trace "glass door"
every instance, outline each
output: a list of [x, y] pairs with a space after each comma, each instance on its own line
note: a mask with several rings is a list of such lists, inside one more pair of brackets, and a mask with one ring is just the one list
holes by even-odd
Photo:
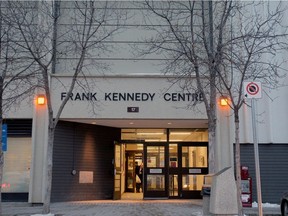
[[208, 172], [208, 160], [207, 142], [199, 142], [197, 143], [169, 143], [169, 198], [184, 198], [189, 199], [193, 198], [196, 199], [201, 198], [201, 193], [204, 177]]
[[168, 197], [168, 173], [167, 166], [168, 162], [167, 157], [167, 148], [165, 143], [146, 143], [144, 146], [144, 198], [155, 197], [159, 198], [164, 197]]
[[182, 143], [179, 148], [181, 157], [179, 161], [181, 161], [180, 165], [181, 167], [181, 178], [179, 186], [181, 188], [180, 192], [182, 198], [195, 198], [193, 199], [201, 198], [201, 191], [204, 180], [204, 176], [208, 173], [208, 156], [207, 143], [203, 142], [204, 143], [198, 142], [200, 143], [185, 143], [187, 144]]

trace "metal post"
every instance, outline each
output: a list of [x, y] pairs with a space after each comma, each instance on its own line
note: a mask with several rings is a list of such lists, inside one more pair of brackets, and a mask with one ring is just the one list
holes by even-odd
[[257, 193], [258, 205], [258, 212], [259, 216], [263, 216], [262, 205], [261, 185], [260, 174], [259, 156], [258, 145], [257, 128], [255, 112], [256, 106], [255, 100], [253, 97], [251, 102], [252, 120], [253, 137], [254, 145], [254, 154], [255, 160], [256, 178]]

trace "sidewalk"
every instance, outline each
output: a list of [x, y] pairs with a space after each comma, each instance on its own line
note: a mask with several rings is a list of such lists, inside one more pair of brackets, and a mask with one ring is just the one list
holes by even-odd
[[[198, 216], [202, 215], [202, 207], [200, 201], [196, 201], [192, 203], [191, 200], [135, 200], [137, 201], [129, 200], [121, 200], [117, 201], [109, 200], [102, 200], [100, 201], [88, 201], [74, 202], [52, 203], [51, 206], [51, 213], [55, 214], [55, 216], [114, 216], [167, 216]], [[32, 207], [27, 203], [3, 203], [3, 216], [29, 216], [32, 214], [40, 214], [42, 210], [42, 206], [36, 206]]]
[[[102, 200], [98, 201], [87, 201], [71, 202], [51, 203], [51, 213], [57, 216], [128, 216], [202, 216], [202, 200], [121, 200], [117, 201], [109, 200]], [[41, 214], [42, 210], [42, 206], [31, 206], [30, 204], [21, 202], [2, 202], [3, 216], [29, 216], [35, 214]], [[263, 215], [268, 216], [280, 216], [280, 207], [263, 207]], [[258, 208], [253, 207], [244, 209], [245, 215], [250, 216], [258, 215]]]

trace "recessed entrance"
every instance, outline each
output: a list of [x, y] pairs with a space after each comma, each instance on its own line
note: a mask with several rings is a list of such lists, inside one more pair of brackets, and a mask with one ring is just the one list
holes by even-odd
[[123, 187], [123, 193], [133, 193], [137, 194], [137, 185], [136, 181], [137, 165], [143, 164], [143, 175], [139, 193], [140, 196], [145, 199], [154, 198], [152, 199], [175, 198], [196, 199], [201, 198], [200, 193], [203, 185], [204, 175], [208, 174], [208, 133], [206, 129], [143, 129], [122, 129], [122, 135], [121, 148], [123, 152], [123, 168], [121, 181], [124, 182]]

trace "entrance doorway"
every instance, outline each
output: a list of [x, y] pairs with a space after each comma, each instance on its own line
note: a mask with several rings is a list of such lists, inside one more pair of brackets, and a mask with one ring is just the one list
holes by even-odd
[[172, 198], [185, 198], [183, 199], [192, 198], [197, 199], [202, 198], [201, 193], [202, 186], [204, 182], [204, 177], [208, 172], [208, 142], [193, 142], [191, 143], [169, 143], [169, 192], [169, 197]]
[[[125, 168], [126, 166], [125, 185], [125, 192], [131, 192], [135, 193], [138, 192], [137, 189], [140, 185], [140, 190], [139, 192], [143, 193], [143, 187], [141, 183], [137, 183], [136, 181], [137, 169], [137, 165], [139, 171], [139, 167], [143, 162], [143, 155], [142, 151], [126, 151], [126, 161]], [[143, 181], [143, 177], [141, 180]]]
[[[139, 164], [144, 163], [143, 181], [140, 192], [142, 198], [147, 199], [151, 198], [156, 199], [166, 198], [173, 199], [197, 199], [202, 198], [201, 193], [202, 186], [204, 182], [204, 177], [208, 172], [208, 133], [206, 129], [187, 129], [183, 130], [177, 129], [146, 129], [142, 131], [139, 129], [125, 129], [126, 134], [122, 135], [122, 141], [125, 151], [125, 179], [123, 179], [125, 183], [125, 192], [132, 194], [138, 194], [136, 188], [136, 162]], [[134, 139], [129, 140], [130, 137]]]
[[[114, 167], [114, 189], [113, 198], [114, 200], [123, 199], [132, 199], [134, 200], [139, 199], [143, 199], [143, 176], [140, 178], [142, 182], [137, 184], [136, 179], [136, 163], [140, 166], [143, 162], [143, 143], [123, 143], [115, 142], [114, 147], [114, 157], [113, 161]], [[139, 192], [138, 192], [137, 187], [139, 185]], [[143, 168], [142, 171], [143, 173]]]
[[208, 151], [206, 142], [197, 142], [192, 143], [144, 143], [144, 198], [188, 198], [192, 198], [196, 199], [201, 198], [201, 191], [204, 180], [204, 175], [208, 174], [208, 166], [207, 159]]

